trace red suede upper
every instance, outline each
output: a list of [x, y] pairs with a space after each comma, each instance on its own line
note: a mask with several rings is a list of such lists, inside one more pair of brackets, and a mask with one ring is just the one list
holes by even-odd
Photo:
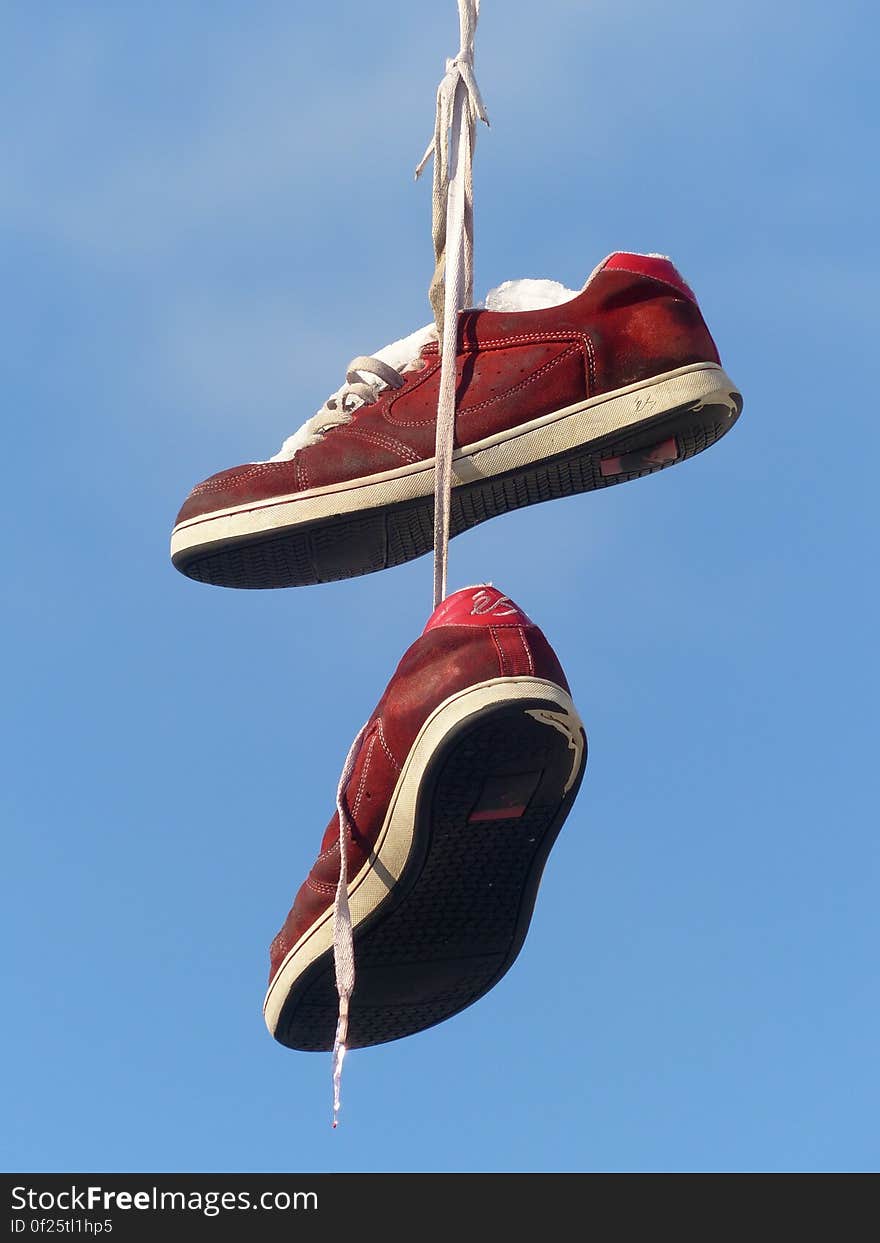
[[[381, 830], [392, 794], [412, 744], [429, 715], [450, 696], [473, 685], [500, 676], [533, 676], [550, 681], [568, 691], [568, 685], [558, 659], [543, 634], [518, 607], [494, 587], [484, 585], [459, 591], [442, 603], [429, 620], [423, 633], [406, 652], [369, 721], [345, 795], [346, 807], [353, 827], [347, 854], [349, 878], [355, 876], [367, 859]], [[322, 839], [321, 851], [270, 950], [270, 982], [287, 953], [310, 926], [332, 905], [339, 874], [339, 816], [335, 812]]]
[[[583, 400], [691, 363], [721, 361], [692, 293], [669, 260], [620, 252], [610, 257], [578, 296], [559, 306], [522, 312], [466, 311], [459, 318], [458, 384], [455, 445], [464, 446]], [[385, 390], [374, 404], [357, 409], [352, 422], [331, 429], [320, 442], [300, 450], [292, 461], [248, 464], [216, 474], [193, 490], [178, 515], [178, 523], [236, 505], [258, 504], [282, 496], [374, 474], [433, 457], [440, 363], [435, 343], [424, 348], [422, 368], [405, 372], [402, 388]]]

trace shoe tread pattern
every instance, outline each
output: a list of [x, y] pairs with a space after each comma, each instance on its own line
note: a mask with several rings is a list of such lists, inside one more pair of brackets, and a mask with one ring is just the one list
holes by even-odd
[[[488, 709], [475, 724], [465, 725], [444, 746], [424, 776], [417, 813], [416, 843], [405, 873], [388, 900], [355, 934], [356, 985], [350, 1012], [349, 1047], [360, 1047], [392, 1041], [435, 1025], [472, 1004], [498, 982], [515, 960], [528, 928], [544, 863], [576, 794], [583, 768], [567, 793], [573, 755], [564, 733], [527, 715], [522, 706]], [[296, 1049], [326, 1050], [332, 1046], [337, 1007], [331, 951], [317, 961], [296, 988], [278, 1023], [276, 1038]], [[469, 823], [487, 778], [539, 771], [543, 773], [524, 814], [517, 818]], [[558, 705], [536, 703], [527, 707], [558, 709]]]

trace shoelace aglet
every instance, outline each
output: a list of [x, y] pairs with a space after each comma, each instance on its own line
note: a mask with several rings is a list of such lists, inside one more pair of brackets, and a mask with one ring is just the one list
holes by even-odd
[[344, 1043], [337, 1042], [333, 1055], [333, 1104], [332, 1129], [338, 1129], [338, 1116], [341, 1105], [340, 1093], [342, 1065], [347, 1050]]
[[344, 995], [340, 997], [340, 1010], [334, 1043], [332, 1062], [333, 1105], [332, 1126], [335, 1130], [338, 1125], [338, 1116], [341, 1104], [341, 1079], [344, 1059], [347, 1051], [346, 1043], [348, 1024], [348, 996]]

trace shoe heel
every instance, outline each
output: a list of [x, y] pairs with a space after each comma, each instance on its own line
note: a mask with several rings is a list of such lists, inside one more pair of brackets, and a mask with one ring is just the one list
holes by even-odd
[[595, 486], [605, 486], [640, 478], [685, 460], [705, 450], [726, 434], [741, 412], [743, 398], [737, 393], [724, 389], [674, 410], [608, 447], [594, 460]]

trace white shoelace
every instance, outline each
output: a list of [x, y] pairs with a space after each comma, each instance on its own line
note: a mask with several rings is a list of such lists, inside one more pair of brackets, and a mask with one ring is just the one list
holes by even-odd
[[429, 293], [441, 342], [441, 370], [435, 444], [434, 587], [435, 609], [446, 596], [452, 466], [455, 426], [457, 337], [459, 313], [473, 302], [473, 197], [472, 168], [478, 118], [488, 125], [488, 118], [474, 75], [474, 38], [479, 15], [479, 0], [459, 0], [460, 48], [457, 56], [446, 62], [446, 74], [438, 87], [435, 133], [416, 171], [417, 178], [433, 154], [434, 164], [432, 207], [432, 228], [436, 266]]
[[270, 461], [289, 460], [301, 449], [317, 443], [334, 427], [351, 422], [355, 412], [363, 406], [373, 404], [384, 389], [398, 389], [405, 383], [401, 372], [407, 368], [402, 365], [400, 369], [375, 356], [359, 356], [351, 361], [346, 370], [346, 382], [330, 396], [318, 412], [303, 424], [296, 433], [285, 441], [280, 451]]
[[339, 840], [340, 868], [334, 903], [333, 926], [333, 939], [335, 979], [339, 1003], [337, 1027], [335, 1035], [332, 1066], [333, 1096], [333, 1111], [332, 1124], [334, 1128], [338, 1125], [342, 1068], [346, 1051], [349, 1005], [355, 982], [355, 974], [352, 923], [347, 890], [348, 881], [347, 848], [351, 835], [351, 824], [345, 801], [345, 790], [353, 772], [362, 740], [367, 728], [366, 723], [358, 733], [350, 748], [338, 783], [336, 801], [339, 820]]
[[[429, 292], [441, 345], [441, 366], [435, 446], [434, 608], [446, 597], [450, 507], [455, 426], [458, 322], [459, 313], [473, 303], [473, 206], [472, 167], [477, 118], [489, 123], [473, 72], [473, 45], [481, 0], [459, 0], [460, 48], [457, 56], [446, 62], [446, 73], [438, 88], [435, 133], [416, 171], [417, 178], [433, 154], [434, 160], [432, 227], [436, 265]], [[349, 1005], [355, 980], [352, 922], [348, 899], [347, 846], [351, 836], [351, 824], [345, 803], [345, 789], [352, 775], [367, 726], [363, 727], [349, 750], [337, 790], [340, 868], [334, 903], [333, 930], [334, 961], [339, 1007], [333, 1054], [333, 1127], [338, 1124], [342, 1067], [346, 1051]], [[401, 372], [376, 357], [359, 357], [348, 366], [345, 384], [297, 434], [300, 446], [318, 440], [328, 428], [350, 420], [355, 409], [375, 401], [385, 387], [399, 388], [404, 382]]]

